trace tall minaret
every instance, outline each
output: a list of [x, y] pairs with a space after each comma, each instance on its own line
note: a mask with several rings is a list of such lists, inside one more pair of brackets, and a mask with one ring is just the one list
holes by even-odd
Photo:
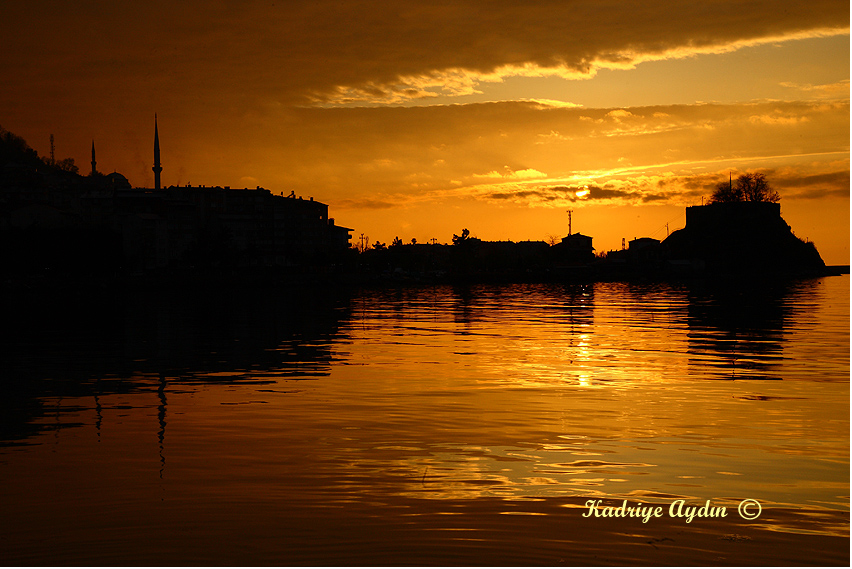
[[94, 141], [92, 141], [92, 158], [91, 163], [92, 169], [90, 174], [94, 176], [97, 172], [96, 169], [96, 165], [95, 148]]
[[160, 162], [160, 152], [157, 123], [157, 116], [155, 113], [155, 123], [154, 146], [154, 165], [152, 169], [154, 173], [154, 185], [156, 190], [161, 189], [161, 183], [160, 176], [162, 169]]

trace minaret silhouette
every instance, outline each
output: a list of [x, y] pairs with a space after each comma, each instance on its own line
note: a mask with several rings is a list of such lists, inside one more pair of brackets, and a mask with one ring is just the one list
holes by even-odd
[[91, 163], [92, 169], [91, 174], [94, 175], [97, 173], [96, 168], [95, 148], [94, 141], [92, 141], [92, 158]]
[[160, 176], [162, 169], [160, 161], [160, 152], [158, 132], [157, 121], [157, 116], [155, 112], [155, 122], [154, 145], [154, 165], [152, 169], [154, 173], [154, 185], [156, 190], [161, 189], [161, 183]]

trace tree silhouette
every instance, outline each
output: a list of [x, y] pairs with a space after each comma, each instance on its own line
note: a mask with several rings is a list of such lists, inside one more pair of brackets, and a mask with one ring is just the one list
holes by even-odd
[[76, 174], [79, 170], [75, 163], [73, 158], [67, 158], [60, 160], [56, 161], [54, 165], [60, 170], [64, 172], [68, 172]]
[[464, 242], [469, 239], [469, 234], [470, 234], [469, 230], [465, 228], [462, 231], [461, 235], [454, 234], [451, 242], [455, 245], [460, 245]]
[[766, 179], [764, 174], [756, 173], [740, 175], [735, 184], [728, 182], [730, 184], [720, 183], [710, 198], [710, 203], [756, 202], [776, 203], [780, 200], [780, 196], [777, 191], [772, 189]]

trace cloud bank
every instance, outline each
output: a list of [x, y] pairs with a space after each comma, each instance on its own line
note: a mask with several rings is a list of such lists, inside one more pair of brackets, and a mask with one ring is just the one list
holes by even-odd
[[[840, 173], [848, 170], [849, 102], [812, 102], [680, 105], [610, 109], [547, 108], [528, 102], [401, 108], [298, 109], [273, 150], [257, 148], [283, 167], [279, 178], [285, 188], [310, 179], [336, 199], [375, 198], [384, 203], [403, 203], [456, 196], [528, 205], [557, 205], [578, 200], [574, 194], [585, 185], [591, 192], [579, 203], [643, 203], [662, 201], [684, 204], [709, 194], [722, 175], [763, 168], [778, 174], [776, 184], [784, 197], [815, 196], [821, 191], [834, 195], [849, 189]], [[304, 137], [311, 136], [311, 145], [300, 144]]]
[[67, 86], [112, 78], [111, 93], [133, 99], [139, 89], [153, 88], [204, 101], [215, 94], [218, 100], [233, 104], [260, 103], [307, 104], [361, 102], [393, 103], [440, 94], [460, 95], [475, 91], [479, 83], [514, 76], [558, 75], [569, 78], [589, 78], [602, 69], [629, 69], [644, 61], [690, 57], [698, 54], [727, 52], [747, 46], [849, 32], [849, 3], [834, 0], [792, 1], [707, 0], [688, 4], [662, 1], [579, 0], [575, 1], [451, 0], [433, 2], [298, 0], [279, 2], [207, 1], [124, 3], [109, 6], [93, 1], [58, 4], [44, 0], [6, 3], [0, 37], [4, 55], [0, 70], [5, 77], [18, 77], [37, 90], [62, 77]]

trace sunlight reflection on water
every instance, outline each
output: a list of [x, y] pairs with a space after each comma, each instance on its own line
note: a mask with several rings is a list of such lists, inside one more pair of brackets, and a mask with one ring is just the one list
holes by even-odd
[[[283, 524], [305, 508], [410, 507], [409, 499], [444, 502], [449, 513], [474, 512], [479, 500], [583, 502], [586, 497], [666, 502], [680, 497], [735, 507], [742, 498], [756, 498], [766, 507], [849, 511], [849, 320], [848, 277], [833, 277], [749, 290], [665, 284], [523, 285], [381, 289], [328, 298], [230, 300], [212, 315], [205, 304], [151, 299], [128, 305], [118, 323], [106, 312], [89, 327], [48, 337], [26, 324], [3, 358], [14, 382], [0, 449], [9, 522], [3, 527], [25, 541], [47, 518], [61, 524], [65, 508], [98, 512], [82, 525], [92, 531], [123, 513], [142, 517], [137, 531], [157, 533], [145, 517], [191, 511], [212, 535], [234, 513], [257, 507]], [[554, 515], [544, 503], [518, 513]], [[827, 522], [810, 530], [836, 535], [836, 524]], [[275, 503], [300, 505], [269, 513]]]

